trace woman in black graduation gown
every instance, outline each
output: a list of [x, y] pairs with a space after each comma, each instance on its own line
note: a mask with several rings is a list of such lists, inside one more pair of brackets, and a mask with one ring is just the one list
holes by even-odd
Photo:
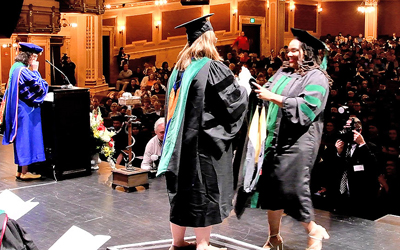
[[323, 130], [323, 112], [328, 98], [330, 78], [322, 68], [318, 54], [318, 49], [325, 49], [325, 44], [305, 31], [292, 28], [292, 32], [295, 37], [289, 44], [289, 62], [279, 69], [275, 75], [270, 78], [265, 89], [258, 85], [256, 92], [259, 98], [268, 102], [266, 149], [262, 172], [257, 190], [259, 190], [261, 208], [268, 209], [269, 237], [264, 246], [265, 249], [282, 249], [283, 240], [280, 234], [280, 225], [283, 212], [301, 222], [309, 235], [307, 249], [318, 250], [322, 248], [322, 239], [330, 238], [325, 229], [315, 223], [310, 191], [310, 173], [317, 156]]
[[[213, 14], [210, 14], [181, 25], [176, 28], [185, 27], [188, 38], [188, 42], [180, 53], [176, 66], [171, 74], [167, 91], [167, 98], [166, 130], [164, 138], [163, 147], [157, 175], [165, 173], [171, 208], [170, 215], [171, 229], [173, 240], [170, 250], [179, 249], [186, 249], [209, 250], [217, 248], [209, 245], [211, 226], [222, 222], [230, 213], [233, 194], [232, 153], [232, 140], [240, 128], [246, 112], [250, 87], [247, 77], [247, 88], [240, 86], [229, 69], [223, 63], [215, 47], [216, 38], [210, 23], [206, 18]], [[186, 227], [193, 227], [196, 235], [196, 244], [190, 244], [184, 241]], [[243, 76], [244, 86], [246, 81]]]

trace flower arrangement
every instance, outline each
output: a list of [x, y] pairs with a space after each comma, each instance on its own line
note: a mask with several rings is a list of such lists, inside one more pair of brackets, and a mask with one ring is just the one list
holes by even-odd
[[115, 151], [114, 144], [115, 144], [112, 138], [115, 134], [115, 132], [112, 132], [107, 129], [104, 125], [103, 118], [102, 120], [101, 114], [97, 115], [92, 113], [90, 113], [90, 123], [91, 129], [93, 133], [93, 140], [92, 155], [98, 153], [104, 156], [105, 158], [110, 159], [113, 155]]

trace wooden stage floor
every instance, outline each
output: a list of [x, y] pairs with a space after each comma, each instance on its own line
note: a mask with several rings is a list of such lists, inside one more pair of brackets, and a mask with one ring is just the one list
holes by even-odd
[[[107, 163], [101, 163], [99, 171], [95, 171], [89, 176], [73, 178], [57, 182], [50, 178], [39, 181], [24, 182], [15, 180], [16, 167], [13, 161], [13, 147], [0, 145], [0, 191], [8, 189], [26, 201], [34, 197], [39, 204], [18, 221], [27, 232], [31, 234], [34, 241], [40, 249], [47, 249], [70, 228], [74, 225], [83, 229], [94, 235], [108, 235], [112, 238], [104, 244], [101, 249], [123, 249], [117, 246], [133, 244], [145, 245], [154, 241], [164, 242], [171, 239], [168, 220], [169, 212], [169, 207], [164, 178], [150, 179], [150, 189], [129, 193], [111, 189], [111, 170]], [[316, 210], [316, 222], [324, 226], [332, 237], [324, 243], [324, 250], [400, 250], [400, 217], [387, 216], [376, 221], [372, 221], [349, 217], [338, 216], [322, 210]], [[213, 233], [248, 245], [260, 246], [264, 244], [268, 234], [266, 212], [258, 209], [247, 209], [240, 221], [233, 214], [221, 224], [214, 227]], [[305, 250], [307, 241], [307, 237], [301, 225], [289, 217], [283, 217], [281, 234], [285, 243], [285, 250]], [[194, 236], [193, 230], [188, 228], [187, 237]], [[240, 249], [234, 247], [229, 249]], [[222, 240], [218, 242], [224, 244]]]

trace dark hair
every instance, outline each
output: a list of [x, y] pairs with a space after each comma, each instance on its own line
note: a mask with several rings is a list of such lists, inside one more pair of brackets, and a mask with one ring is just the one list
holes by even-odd
[[[299, 67], [298, 73], [303, 76], [309, 71], [313, 69], [318, 69], [322, 71], [328, 80], [329, 84], [329, 87], [331, 87], [333, 83], [333, 81], [331, 77], [327, 74], [326, 70], [323, 70], [320, 68], [321, 60], [318, 56], [318, 50], [316, 50], [312, 47], [308, 45], [305, 43], [301, 42], [301, 48], [304, 52], [304, 58], [303, 62]], [[284, 65], [286, 68], [289, 62], [285, 62]]]
[[29, 65], [29, 61], [30, 57], [34, 54], [30, 52], [20, 51], [18, 55], [16, 56], [14, 61], [16, 62], [20, 62], [26, 65], [27, 66]]
[[309, 46], [305, 43], [301, 43], [301, 48], [304, 52], [304, 61], [303, 63], [308, 65], [310, 66], [314, 66], [312, 65], [316, 64], [320, 65], [321, 61], [318, 56], [318, 52], [314, 50], [314, 48], [310, 46]]

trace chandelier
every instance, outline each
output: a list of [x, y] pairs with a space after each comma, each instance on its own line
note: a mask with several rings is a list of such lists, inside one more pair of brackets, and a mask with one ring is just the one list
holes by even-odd
[[361, 3], [361, 7], [360, 5], [357, 10], [360, 12], [365, 13], [370, 13], [374, 11], [375, 11], [375, 9], [379, 0], [363, 0], [365, 1]]

